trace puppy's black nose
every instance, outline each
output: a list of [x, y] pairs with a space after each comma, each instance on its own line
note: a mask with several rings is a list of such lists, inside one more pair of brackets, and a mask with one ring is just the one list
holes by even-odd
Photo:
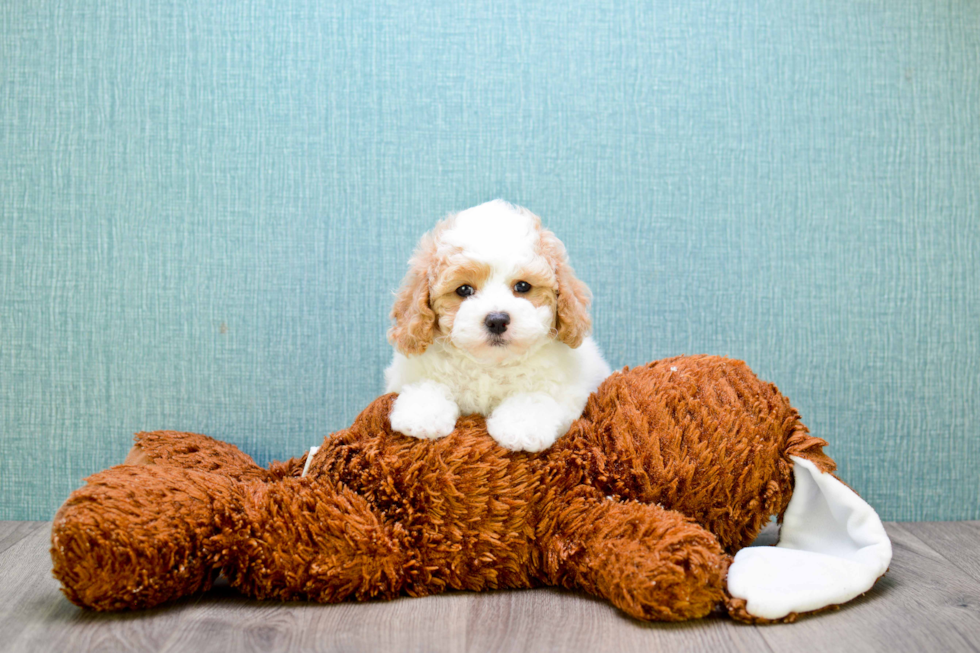
[[494, 312], [488, 314], [485, 319], [485, 324], [489, 331], [494, 334], [499, 335], [505, 332], [510, 321], [510, 317], [508, 313], [504, 312]]

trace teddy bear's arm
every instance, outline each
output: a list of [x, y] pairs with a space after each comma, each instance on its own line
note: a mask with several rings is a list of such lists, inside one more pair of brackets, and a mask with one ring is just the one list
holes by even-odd
[[119, 465], [89, 477], [85, 486], [74, 491], [56, 515], [52, 529], [53, 572], [66, 596], [77, 605], [99, 611], [148, 608], [209, 588], [219, 573], [224, 572], [232, 586], [255, 598], [308, 599], [322, 602], [396, 596], [402, 589], [415, 594], [429, 593], [424, 584], [414, 591], [405, 585], [421, 572], [410, 552], [413, 540], [406, 531], [390, 523], [361, 496], [326, 479], [284, 479], [279, 482], [243, 482], [221, 475], [161, 465]]
[[248, 528], [226, 532], [226, 558], [223, 569], [232, 587], [250, 596], [261, 599], [306, 600], [328, 603], [352, 599], [392, 598], [408, 588], [406, 583], [420, 571], [413, 555], [414, 539], [402, 527], [389, 521], [364, 498], [346, 487], [321, 477], [314, 479], [287, 479], [277, 483], [247, 484], [241, 518]]
[[[138, 432], [134, 437], [134, 445], [123, 464], [136, 464], [175, 467], [222, 475], [241, 480], [268, 480], [281, 476], [257, 465], [252, 458], [232, 444], [220, 441], [208, 436], [194, 433], [171, 431]], [[290, 461], [279, 465], [289, 465]]]
[[590, 492], [574, 499], [565, 506], [544, 550], [543, 566], [548, 582], [571, 588], [577, 587], [606, 598], [626, 613], [644, 620], [675, 621], [705, 616], [724, 601], [724, 579], [730, 559], [724, 552], [715, 536], [678, 512], [654, 505], [597, 496]]
[[238, 483], [226, 476], [157, 465], [119, 465], [89, 477], [86, 485], [74, 491], [55, 516], [52, 528], [53, 575], [62, 582], [62, 591], [75, 604], [95, 610], [112, 610], [146, 608], [208, 588], [217, 574], [225, 547], [220, 536], [223, 527], [234, 533], [242, 528], [240, 523], [225, 524], [229, 519], [241, 514]]

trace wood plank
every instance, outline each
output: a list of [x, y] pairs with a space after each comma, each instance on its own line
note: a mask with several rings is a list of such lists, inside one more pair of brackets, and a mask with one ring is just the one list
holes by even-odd
[[181, 606], [135, 613], [96, 613], [83, 610], [69, 603], [60, 593], [52, 592], [45, 598], [51, 602], [51, 607], [32, 621], [14, 644], [13, 651], [67, 650], [84, 652], [104, 651], [108, 653], [139, 651], [159, 651], [183, 626]]
[[16, 643], [24, 631], [39, 620], [45, 618], [65, 602], [57, 589], [57, 583], [50, 574], [51, 562], [49, 551], [49, 527], [34, 529], [0, 553], [0, 644]]
[[50, 523], [41, 521], [0, 521], [0, 553], [11, 547], [25, 537], [40, 529], [50, 532]]
[[903, 523], [899, 526], [919, 538], [961, 570], [972, 576], [975, 580], [980, 581], [980, 521], [966, 521], [962, 522], [927, 522]]
[[684, 624], [642, 624], [623, 615], [603, 601], [575, 593], [549, 589], [479, 593], [452, 593], [420, 599], [405, 598], [391, 602], [327, 605], [260, 603], [234, 596], [231, 591], [215, 600], [205, 599], [185, 611], [180, 635], [169, 641], [164, 651], [176, 651], [200, 647], [209, 651], [274, 651], [298, 649], [340, 650], [366, 653], [381, 650], [430, 652], [478, 651], [649, 651], [662, 644], [667, 650], [690, 651], [733, 651], [756, 652], [769, 650], [754, 628], [745, 628], [722, 618]]
[[680, 623], [651, 623], [638, 621], [624, 614], [605, 601], [581, 593], [551, 588], [529, 591], [514, 591], [474, 594], [470, 601], [470, 628], [467, 634], [467, 651], [514, 652], [532, 652], [599, 651], [648, 653], [652, 651], [706, 652], [733, 651], [757, 653], [770, 650], [756, 628], [735, 623], [723, 615]]
[[889, 572], [868, 593], [841, 607], [839, 611], [811, 616], [792, 624], [759, 627], [761, 634], [774, 650], [799, 650], [802, 645], [808, 651], [834, 653], [842, 650], [861, 652], [919, 653], [923, 651], [980, 651], [980, 582], [963, 574], [929, 546], [897, 524], [887, 523], [886, 528], [892, 540], [894, 554]]
[[449, 594], [421, 599], [404, 598], [389, 602], [327, 604], [260, 602], [244, 598], [230, 590], [219, 588], [218, 596], [205, 598], [186, 610], [180, 633], [168, 642], [163, 651], [199, 650], [236, 652], [241, 651], [338, 650], [367, 653], [381, 650], [450, 652], [463, 650], [466, 621], [466, 603], [470, 596], [465, 594]]
[[548, 589], [478, 593], [453, 593], [420, 599], [401, 599], [391, 602], [327, 605], [260, 603], [228, 595], [212, 602], [206, 599], [185, 611], [179, 635], [168, 641], [164, 650], [245, 651], [336, 650], [367, 653], [382, 650], [431, 652], [484, 651], [602, 651], [647, 652], [662, 644], [667, 650], [716, 652], [723, 651], [757, 652], [770, 650], [753, 627], [745, 627], [719, 618], [681, 624], [643, 624], [626, 617], [602, 601], [574, 593]]

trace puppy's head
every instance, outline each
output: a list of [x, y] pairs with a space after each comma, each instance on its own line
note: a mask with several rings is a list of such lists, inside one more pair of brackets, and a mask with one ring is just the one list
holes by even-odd
[[592, 295], [586, 285], [575, 277], [563, 245], [553, 233], [543, 228], [539, 218], [528, 210], [497, 200], [449, 216], [423, 237], [409, 263], [410, 268], [398, 292], [391, 316], [394, 321], [388, 339], [405, 355], [422, 353], [436, 338], [482, 362], [503, 362], [520, 356], [555, 338], [574, 348], [579, 346], [592, 325], [587, 309]]

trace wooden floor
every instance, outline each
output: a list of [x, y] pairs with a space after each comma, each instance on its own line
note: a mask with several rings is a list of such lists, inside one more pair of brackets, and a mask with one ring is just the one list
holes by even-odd
[[[386, 603], [320, 605], [246, 600], [225, 586], [169, 606], [139, 613], [97, 614], [80, 610], [64, 599], [50, 573], [48, 522], [0, 522], [0, 651], [293, 651], [581, 651], [652, 652], [661, 651], [793, 651], [857, 651], [918, 652], [980, 651], [980, 522], [887, 523], [895, 552], [890, 571], [873, 590], [837, 611], [806, 618], [794, 624], [763, 627], [741, 625], [721, 616], [678, 624], [646, 624], [628, 618], [606, 603], [581, 594], [550, 589], [480, 593], [454, 593], [423, 599], [402, 599]], [[771, 540], [773, 532], [759, 539]]]

